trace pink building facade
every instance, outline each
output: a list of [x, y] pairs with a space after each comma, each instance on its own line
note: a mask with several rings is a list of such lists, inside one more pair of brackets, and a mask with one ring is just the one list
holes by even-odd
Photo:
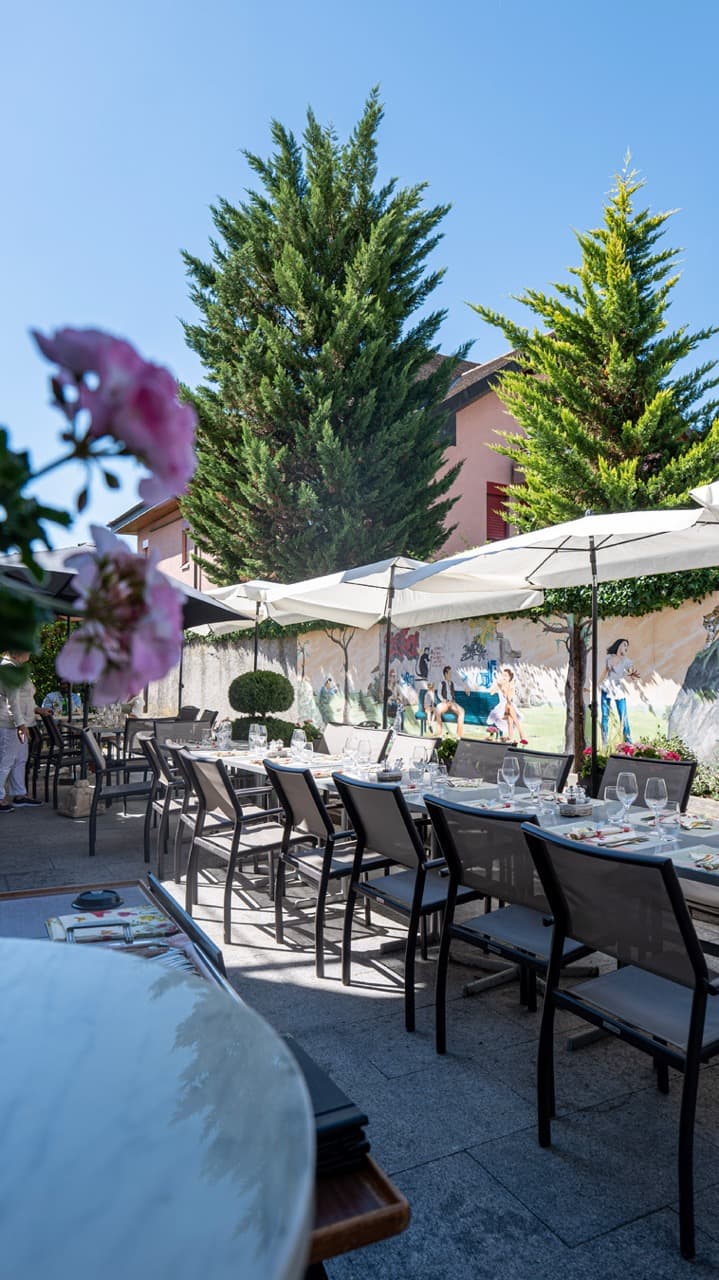
[[[497, 379], [503, 370], [518, 367], [510, 354], [484, 364], [462, 361], [458, 367], [458, 374], [444, 401], [447, 414], [446, 432], [448, 443], [446, 462], [448, 468], [462, 461], [462, 470], [450, 493], [457, 500], [450, 514], [449, 525], [455, 525], [439, 554], [450, 554], [506, 536], [510, 531], [505, 519], [503, 504], [505, 486], [514, 480], [512, 461], [493, 451], [491, 446], [499, 441], [498, 431], [519, 431], [517, 423], [505, 410], [496, 393]], [[113, 532], [137, 536], [137, 550], [158, 552], [160, 566], [166, 574], [194, 588], [205, 591], [213, 585], [207, 573], [191, 559], [194, 547], [187, 521], [183, 518], [177, 502], [173, 500], [151, 507], [141, 503], [109, 523]]]

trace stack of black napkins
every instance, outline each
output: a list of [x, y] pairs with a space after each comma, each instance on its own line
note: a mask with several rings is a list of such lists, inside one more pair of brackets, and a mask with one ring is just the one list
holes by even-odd
[[315, 1115], [317, 1139], [317, 1174], [333, 1173], [357, 1168], [371, 1147], [365, 1135], [364, 1126], [368, 1124], [368, 1118], [312, 1059], [291, 1035], [284, 1035], [284, 1040], [296, 1059], [305, 1079]]

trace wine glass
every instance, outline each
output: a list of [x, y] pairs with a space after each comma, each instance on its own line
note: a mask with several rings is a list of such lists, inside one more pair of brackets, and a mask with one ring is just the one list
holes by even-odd
[[520, 765], [518, 759], [514, 756], [507, 755], [502, 762], [501, 771], [502, 777], [509, 787], [511, 794], [510, 798], [514, 797], [514, 789], [519, 778], [520, 774]]
[[530, 795], [530, 800], [533, 805], [537, 803], [542, 783], [541, 762], [531, 759], [524, 762], [524, 784]]
[[660, 777], [652, 777], [647, 779], [644, 792], [644, 798], [646, 806], [653, 811], [655, 831], [659, 841], [663, 843], [667, 839], [661, 827], [659, 815], [666, 806], [668, 801], [668, 794], [665, 780]]
[[306, 741], [306, 734], [304, 730], [300, 728], [295, 728], [292, 733], [290, 744], [293, 757], [297, 758], [301, 757], [305, 747]]
[[251, 723], [248, 732], [248, 750], [253, 753], [258, 750], [258, 745], [257, 734], [259, 727], [256, 723]]
[[636, 775], [632, 772], [622, 772], [618, 774], [616, 783], [617, 797], [620, 801], [622, 805], [622, 816], [624, 821], [626, 821], [629, 809], [637, 798], [638, 794], [638, 787]]
[[266, 753], [268, 741], [267, 725], [262, 724], [256, 725], [256, 742], [257, 750], [262, 753]]
[[358, 733], [353, 733], [348, 736], [345, 744], [344, 753], [350, 765], [357, 765], [360, 739]]

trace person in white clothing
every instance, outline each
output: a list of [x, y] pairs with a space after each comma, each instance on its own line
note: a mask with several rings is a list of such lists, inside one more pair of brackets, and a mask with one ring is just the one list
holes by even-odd
[[[15, 807], [34, 806], [41, 804], [25, 792], [25, 766], [28, 752], [29, 726], [34, 723], [36, 715], [42, 712], [35, 706], [35, 689], [28, 672], [20, 685], [10, 688], [0, 684], [0, 815], [12, 812]], [[29, 652], [8, 652], [0, 665], [21, 668], [26, 666], [30, 656]]]
[[627, 680], [632, 679], [636, 680], [639, 674], [628, 655], [629, 641], [625, 638], [619, 638], [607, 649], [605, 669], [600, 683], [601, 713], [601, 734], [603, 747], [607, 747], [610, 713], [613, 700], [619, 720], [624, 742], [631, 743], [631, 732], [627, 709]]

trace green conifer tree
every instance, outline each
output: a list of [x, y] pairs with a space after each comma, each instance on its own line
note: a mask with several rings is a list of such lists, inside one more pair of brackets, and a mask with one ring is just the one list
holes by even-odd
[[237, 208], [224, 199], [212, 211], [218, 235], [209, 264], [184, 253], [201, 322], [185, 324], [186, 340], [205, 366], [206, 382], [190, 396], [199, 414], [198, 469], [183, 507], [201, 554], [211, 559], [215, 580], [227, 582], [258, 575], [291, 580], [400, 553], [428, 556], [445, 541], [451, 500], [446, 497], [459, 468], [440, 473], [445, 458], [438, 407], [449, 386], [457, 358], [432, 362], [443, 313], [424, 309], [443, 272], [426, 268], [448, 206], [422, 207], [423, 185], [399, 189], [394, 181], [377, 186], [377, 132], [383, 112], [375, 89], [348, 141], [343, 144], [309, 112], [302, 146], [279, 122], [271, 125], [275, 151], [269, 160], [246, 154], [260, 185]]
[[[497, 450], [510, 457], [524, 478], [508, 491], [509, 518], [522, 532], [593, 513], [688, 505], [690, 488], [714, 480], [719, 472], [719, 402], [711, 394], [719, 384], [713, 360], [689, 370], [684, 363], [694, 350], [717, 332], [716, 328], [668, 330], [667, 317], [679, 250], [659, 246], [670, 213], [635, 208], [634, 198], [644, 183], [626, 165], [606, 203], [602, 226], [577, 235], [582, 265], [571, 269], [574, 281], [554, 284], [552, 295], [528, 289], [519, 299], [543, 326], [530, 330], [483, 306], [473, 307], [484, 320], [501, 330], [517, 352], [522, 369], [502, 374], [498, 394], [525, 434], [505, 434]], [[639, 615], [668, 604], [677, 607], [688, 598], [698, 599], [719, 585], [715, 570], [606, 583], [599, 591], [602, 616]], [[586, 670], [588, 591], [552, 592], [546, 603], [564, 616], [545, 625], [564, 634], [569, 653], [566, 747], [579, 753], [584, 743], [583, 689]]]

